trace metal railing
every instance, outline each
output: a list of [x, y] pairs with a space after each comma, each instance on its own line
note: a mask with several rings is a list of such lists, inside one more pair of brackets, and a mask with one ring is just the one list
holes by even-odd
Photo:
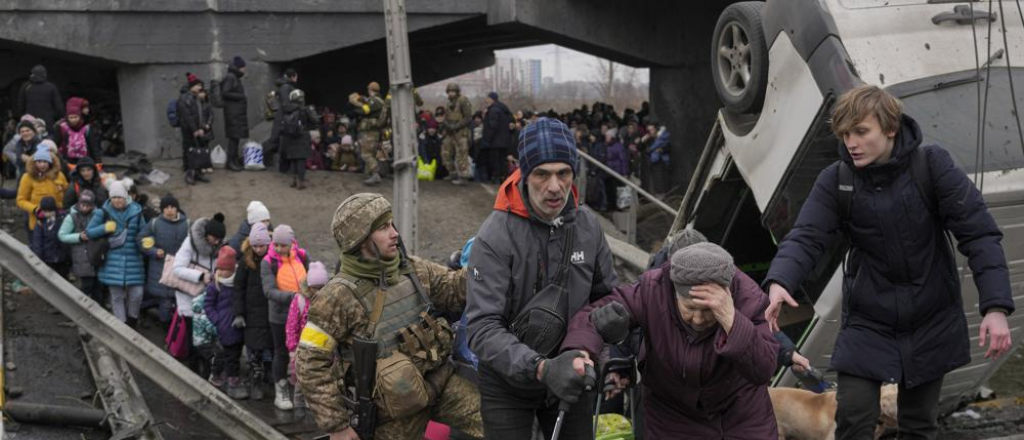
[[579, 151], [580, 156], [587, 161], [580, 164], [584, 166], [582, 167], [580, 172], [582, 185], [580, 186], [585, 188], [586, 178], [586, 162], [589, 162], [607, 174], [633, 189], [636, 193], [648, 199], [656, 205], [671, 215], [676, 216], [678, 211], [648, 192], [642, 189], [639, 185], [618, 173], [583, 151]]

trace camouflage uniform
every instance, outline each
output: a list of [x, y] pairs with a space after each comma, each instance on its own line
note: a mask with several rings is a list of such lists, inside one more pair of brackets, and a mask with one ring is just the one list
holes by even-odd
[[[448, 107], [444, 125], [445, 136], [442, 142], [441, 154], [443, 166], [452, 174], [467, 179], [471, 178], [469, 163], [469, 143], [470, 135], [469, 124], [472, 119], [472, 106], [468, 99], [464, 96], [457, 94], [455, 99], [449, 99]], [[448, 85], [447, 90], [451, 91], [460, 92], [458, 85], [453, 83]]]
[[[379, 173], [379, 166], [377, 158], [377, 151], [381, 131], [384, 127], [382, 113], [385, 108], [384, 102], [373, 90], [370, 86], [371, 93], [364, 98], [360, 97], [358, 105], [362, 113], [358, 126], [358, 145], [361, 157], [364, 161], [366, 174], [371, 175]], [[371, 87], [377, 84], [371, 83]], [[379, 86], [375, 88], [379, 91]], [[354, 100], [350, 98], [350, 102]]]
[[[298, 383], [319, 426], [327, 432], [341, 431], [349, 427], [349, 415], [342, 398], [352, 345], [355, 337], [367, 337], [370, 318], [365, 296], [358, 296], [368, 282], [377, 290], [379, 280], [360, 278], [353, 280], [350, 275], [338, 274], [323, 287], [310, 305], [307, 324], [302, 333], [297, 353], [296, 368]], [[436, 394], [427, 407], [410, 416], [395, 420], [381, 420], [382, 413], [379, 409], [375, 438], [420, 440], [430, 419], [435, 420], [479, 438], [483, 437], [478, 394], [475, 386], [465, 378], [454, 374], [454, 367], [446, 360], [452, 348], [449, 342], [436, 354], [442, 360], [427, 366], [411, 355], [414, 363]], [[413, 288], [412, 275], [419, 279], [432, 305], [442, 310], [460, 311], [465, 305], [466, 282], [464, 270], [452, 271], [443, 266], [414, 257], [409, 257], [409, 266], [399, 282], [385, 288], [388, 295], [383, 315], [377, 327], [378, 340], [385, 352], [389, 351], [388, 336], [381, 328], [404, 324], [393, 318], [407, 307], [409, 298], [392, 302], [392, 293]], [[352, 196], [340, 205], [331, 225], [342, 253], [353, 252], [369, 235], [370, 226], [382, 214], [390, 211], [390, 204], [380, 195], [363, 193]], [[395, 349], [407, 354], [401, 342]], [[423, 324], [421, 316], [414, 324]], [[442, 318], [436, 321], [447, 327]]]

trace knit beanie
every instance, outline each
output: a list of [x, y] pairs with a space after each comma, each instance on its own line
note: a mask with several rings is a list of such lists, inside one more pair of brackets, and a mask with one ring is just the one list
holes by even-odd
[[325, 267], [323, 263], [318, 261], [310, 263], [306, 281], [308, 286], [313, 287], [322, 287], [328, 282], [328, 275]]
[[232, 61], [232, 65], [237, 68], [242, 68], [246, 66], [246, 62], [243, 58], [239, 56], [235, 56]]
[[353, 145], [353, 140], [351, 135], [346, 134], [342, 137], [341, 142], [342, 145]]
[[698, 243], [703, 243], [708, 241], [704, 235], [695, 229], [684, 229], [679, 231], [670, 238], [668, 253], [670, 256], [675, 254], [679, 250]]
[[108, 190], [109, 198], [114, 198], [118, 197], [128, 199], [128, 192], [125, 184], [121, 181], [115, 181], [110, 184], [110, 186]]
[[185, 74], [187, 79], [188, 84], [188, 88], [191, 88], [196, 85], [202, 85], [203, 83], [197, 76], [192, 73], [189, 72]]
[[215, 266], [217, 270], [234, 270], [236, 265], [236, 251], [230, 246], [222, 246], [219, 251], [216, 260], [216, 264]]
[[295, 240], [295, 235], [293, 230], [290, 226], [286, 225], [279, 225], [275, 227], [272, 235], [273, 243], [276, 245], [291, 245]]
[[723, 286], [730, 286], [735, 272], [732, 255], [718, 245], [711, 243], [699, 243], [683, 248], [672, 255], [670, 278], [676, 286], [677, 291], [682, 291], [684, 287], [694, 286], [709, 283], [713, 283]]
[[247, 222], [252, 225], [265, 220], [270, 220], [271, 217], [268, 209], [261, 201], [251, 201], [246, 209], [247, 213]]
[[17, 126], [17, 131], [20, 132], [22, 128], [29, 128], [34, 133], [38, 133], [34, 123], [34, 119], [29, 115], [25, 115], [22, 119]]
[[492, 91], [487, 96], [494, 101], [498, 101], [499, 100], [499, 96], [496, 92]]
[[94, 192], [88, 189], [84, 189], [79, 196], [78, 200], [77, 205], [79, 209], [84, 206], [94, 207], [96, 198]]
[[56, 202], [54, 198], [50, 196], [46, 196], [41, 199], [39, 207], [39, 211], [57, 211], [57, 206]]
[[162, 211], [166, 208], [170, 206], [174, 207], [180, 211], [180, 205], [178, 200], [172, 195], [169, 194], [164, 196], [160, 200], [160, 210]]
[[218, 213], [206, 222], [204, 233], [206, 235], [215, 237], [222, 240], [226, 235], [226, 228], [224, 224], [225, 215]]
[[269, 246], [272, 242], [271, 236], [265, 224], [261, 223], [254, 223], [249, 235], [249, 242], [251, 246]]
[[575, 173], [577, 168], [578, 154], [573, 133], [566, 125], [559, 120], [543, 117], [525, 127], [520, 133], [518, 143], [519, 166], [524, 180], [532, 171], [536, 167], [545, 163], [558, 162], [569, 164]]
[[72, 97], [66, 103], [65, 111], [68, 116], [73, 115], [82, 116], [83, 100], [82, 98]]
[[36, 151], [33, 156], [33, 161], [39, 161], [46, 162], [51, 164], [53, 163], [53, 159], [49, 148], [45, 147], [42, 142], [38, 147]]
[[96, 171], [96, 164], [94, 160], [89, 156], [85, 156], [80, 158], [76, 166], [75, 165], [75, 170], [78, 171], [84, 168], [90, 168]]

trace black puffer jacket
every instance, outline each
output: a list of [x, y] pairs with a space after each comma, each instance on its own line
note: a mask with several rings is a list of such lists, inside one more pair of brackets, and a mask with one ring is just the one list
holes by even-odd
[[[843, 285], [843, 320], [832, 356], [831, 367], [842, 373], [888, 382], [899, 382], [911, 388], [938, 378], [970, 361], [970, 343], [959, 279], [942, 229], [952, 232], [961, 254], [966, 256], [980, 297], [977, 312], [983, 315], [995, 307], [1010, 313], [1014, 310], [1007, 265], [1001, 243], [1003, 235], [986, 206], [981, 194], [944, 148], [922, 145], [922, 131], [914, 120], [905, 115], [889, 162], [854, 170], [854, 190], [847, 228], [843, 228], [838, 205], [838, 162], [822, 170], [790, 233], [781, 244], [764, 283], [775, 282], [794, 293], [837, 234], [846, 233], [853, 247]], [[937, 205], [937, 219], [931, 212], [910, 171], [910, 161], [918, 148], [924, 148]], [[852, 167], [852, 160], [845, 146], [839, 145], [840, 160]]]
[[245, 75], [233, 65], [229, 67], [229, 73], [223, 80], [221, 87], [221, 96], [224, 102], [224, 106], [223, 110], [224, 114], [225, 134], [228, 138], [241, 139], [249, 137], [249, 128], [247, 114], [247, 98], [241, 78]]
[[40, 64], [32, 68], [29, 83], [24, 87], [19, 99], [19, 107], [23, 114], [29, 114], [46, 121], [48, 127], [52, 126], [55, 122], [64, 117], [64, 104], [57, 87], [47, 80], [47, 72], [45, 67]]
[[234, 316], [243, 316], [246, 322], [244, 334], [246, 346], [251, 350], [267, 349], [272, 347], [269, 332], [269, 306], [265, 294], [264, 296], [260, 264], [263, 258], [254, 254], [247, 238], [242, 244], [242, 253], [239, 259], [234, 281], [234, 291], [233, 312]]
[[213, 119], [213, 115], [211, 106], [189, 91], [185, 89], [177, 101], [177, 112], [184, 146], [186, 149], [196, 146], [196, 137], [192, 134], [198, 130], [203, 129], [206, 133], [205, 137], [207, 141], [212, 140], [212, 135], [211, 131]]

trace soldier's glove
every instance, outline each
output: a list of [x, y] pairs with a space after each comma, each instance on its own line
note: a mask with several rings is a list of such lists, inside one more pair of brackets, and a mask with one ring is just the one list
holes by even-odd
[[577, 350], [572, 350], [563, 353], [554, 358], [547, 359], [544, 363], [541, 380], [554, 395], [560, 400], [572, 404], [577, 403], [587, 383], [586, 376], [579, 375], [573, 368], [574, 359], [584, 357], [583, 353]]
[[610, 344], [619, 344], [629, 336], [630, 316], [624, 305], [617, 302], [613, 301], [603, 306], [593, 310], [590, 314], [590, 320], [604, 341]]
[[233, 328], [238, 329], [245, 328], [246, 326], [246, 322], [244, 317], [240, 315], [235, 317], [231, 324]]
[[361, 100], [361, 98], [359, 94], [354, 92], [349, 95], [348, 99], [349, 103], [353, 105], [354, 106], [359, 107], [362, 105]]

